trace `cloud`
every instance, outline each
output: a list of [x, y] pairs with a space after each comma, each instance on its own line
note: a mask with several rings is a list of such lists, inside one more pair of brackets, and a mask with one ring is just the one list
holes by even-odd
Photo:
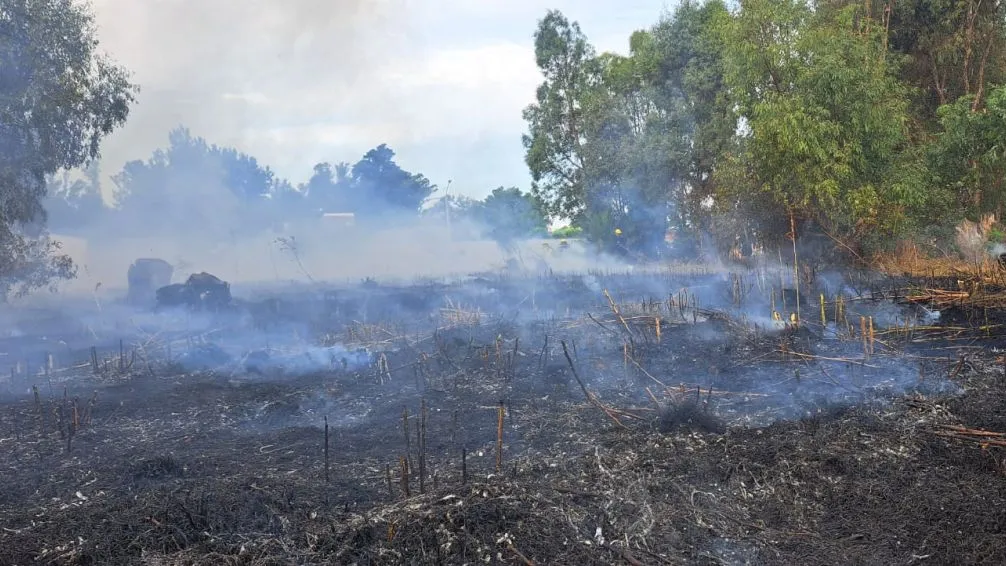
[[[398, 152], [401, 164], [443, 183], [452, 170], [464, 171], [453, 186], [470, 186], [478, 192], [498, 185], [527, 184], [527, 172], [521, 156], [520, 137], [525, 128], [520, 111], [532, 101], [540, 76], [534, 64], [532, 36], [537, 19], [550, 7], [537, 0], [295, 0], [93, 0], [102, 48], [132, 71], [142, 90], [128, 122], [103, 144], [103, 170], [108, 176], [117, 172], [127, 160], [142, 159], [166, 144], [168, 131], [181, 124], [214, 143], [244, 150], [295, 182], [306, 180], [317, 161], [354, 161], [375, 144], [387, 143]], [[656, 19], [660, 9], [642, 0], [631, 0], [618, 10], [597, 0], [558, 6], [572, 18], [589, 18], [583, 28], [589, 35], [607, 19], [617, 23], [599, 31], [598, 37], [627, 37], [630, 31]], [[640, 20], [618, 23], [625, 12]], [[513, 143], [513, 151], [499, 152], [504, 143]]]
[[115, 172], [126, 160], [145, 157], [165, 143], [168, 130], [182, 123], [219, 144], [233, 145], [250, 151], [248, 134], [257, 128], [285, 121], [304, 122], [351, 110], [373, 87], [373, 71], [395, 57], [409, 41], [409, 24], [388, 0], [300, 0], [292, 3], [279, 0], [146, 0], [94, 0], [101, 47], [133, 72], [142, 90], [127, 124], [107, 141], [104, 148], [106, 172]]

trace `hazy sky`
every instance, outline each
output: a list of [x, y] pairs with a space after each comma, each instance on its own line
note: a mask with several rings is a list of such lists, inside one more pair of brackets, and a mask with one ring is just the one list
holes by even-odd
[[674, 0], [555, 0], [543, 3], [537, 0], [93, 0], [102, 48], [131, 70], [142, 91], [127, 124], [108, 139], [103, 149], [105, 175], [115, 174], [126, 160], [147, 158], [153, 150], [166, 144], [168, 130], [181, 124], [212, 142], [246, 151], [295, 183], [306, 180], [317, 161], [354, 162], [368, 149], [384, 142], [397, 152], [399, 164], [410, 171], [423, 173], [442, 188], [452, 178], [451, 191], [480, 197], [499, 185], [530, 186], [520, 139], [525, 128], [520, 110], [532, 101], [540, 77], [534, 63], [532, 37], [538, 19], [553, 7], [578, 21], [598, 50], [626, 51], [630, 32], [651, 25]]

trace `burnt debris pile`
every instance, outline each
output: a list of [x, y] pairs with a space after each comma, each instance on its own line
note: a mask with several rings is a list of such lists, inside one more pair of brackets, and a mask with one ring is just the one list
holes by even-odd
[[194, 310], [213, 311], [221, 311], [231, 306], [232, 300], [230, 284], [209, 273], [203, 272], [190, 275], [185, 282], [167, 285], [157, 289], [156, 294], [157, 307], [162, 308], [182, 307]]
[[520, 278], [512, 274], [402, 286], [370, 282], [327, 289], [311, 287], [234, 299], [226, 282], [205, 273], [157, 292], [163, 310], [112, 347], [27, 367], [13, 363], [0, 410], [0, 562], [58, 564], [210, 563], [376, 563], [657, 564], [702, 563], [829, 564], [854, 562], [1003, 561], [995, 510], [1006, 502], [1001, 484], [1006, 407], [1002, 360], [982, 353], [1000, 337], [994, 322], [945, 317], [968, 304], [943, 302], [926, 284], [829, 277], [797, 288], [780, 273], [637, 272]]
[[165, 286], [170, 285], [174, 271], [173, 266], [165, 260], [153, 258], [139, 258], [129, 268], [127, 275], [128, 290], [127, 301], [136, 305], [148, 305], [154, 302], [157, 290]]

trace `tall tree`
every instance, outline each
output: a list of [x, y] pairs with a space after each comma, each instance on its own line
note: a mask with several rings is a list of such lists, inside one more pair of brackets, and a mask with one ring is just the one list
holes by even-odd
[[571, 23], [560, 11], [551, 10], [539, 22], [534, 36], [536, 64], [544, 76], [544, 81], [537, 89], [536, 102], [525, 109], [523, 115], [530, 131], [522, 137], [527, 161], [533, 179], [532, 192], [544, 205], [549, 215], [572, 220], [585, 211], [586, 182], [587, 172], [592, 166], [584, 148], [585, 111], [583, 103], [600, 78], [594, 50], [576, 22]]
[[65, 171], [60, 175], [49, 175], [47, 181], [46, 197], [44, 204], [48, 220], [48, 225], [51, 229], [65, 233], [74, 233], [101, 222], [107, 210], [102, 196], [98, 162], [95, 160], [88, 165], [82, 178], [73, 179], [69, 171]]
[[596, 164], [586, 176], [586, 213], [580, 222], [588, 238], [610, 249], [637, 252], [655, 252], [663, 242], [670, 212], [683, 190], [687, 169], [688, 131], [682, 99], [676, 96], [673, 101], [663, 100], [659, 88], [653, 81], [661, 59], [653, 35], [639, 30], [630, 37], [630, 55], [622, 56], [607, 53], [598, 58], [601, 79], [587, 98], [585, 148]]
[[684, 152], [684, 184], [675, 201], [678, 229], [700, 232], [710, 229], [705, 204], [715, 193], [714, 172], [722, 155], [734, 148], [737, 117], [725, 83], [722, 35], [716, 32], [721, 22], [730, 16], [722, 0], [710, 0], [703, 3], [687, 0], [679, 4], [671, 16], [663, 18], [652, 30], [658, 62], [648, 80], [654, 86], [657, 103], [671, 114], [681, 112], [686, 136]]
[[87, 5], [69, 0], [0, 0], [0, 299], [37, 289], [59, 279], [72, 277], [76, 274], [71, 259], [58, 253], [59, 245], [49, 239], [44, 230], [46, 214], [42, 203], [46, 189], [46, 177], [62, 170], [76, 168], [98, 157], [100, 141], [125, 121], [136, 91], [124, 69], [99, 52], [92, 12]]
[[301, 190], [309, 206], [320, 211], [333, 212], [341, 212], [353, 209], [352, 181], [349, 163], [339, 163], [334, 166], [326, 161], [315, 165], [312, 176]]
[[260, 165], [255, 158], [232, 149], [209, 144], [204, 138], [194, 136], [183, 126], [168, 133], [168, 148], [158, 150], [146, 161], [137, 160], [127, 163], [121, 172], [113, 177], [119, 220], [115, 226], [128, 230], [141, 231], [145, 233], [187, 231], [197, 227], [201, 230], [253, 231], [263, 228], [265, 220], [256, 216], [257, 223], [248, 222], [249, 217], [240, 217], [252, 208], [261, 211], [261, 204], [282, 189], [285, 183], [268, 168]]
[[960, 97], [957, 101], [939, 107], [939, 118], [942, 129], [929, 149], [930, 169], [936, 190], [945, 190], [956, 197], [952, 210], [960, 211], [957, 217], [969, 216], [974, 219], [985, 213], [997, 213], [1000, 217], [1006, 207], [1006, 102], [1006, 87], [996, 87], [989, 91], [982, 111], [973, 111], [975, 95]]
[[834, 11], [815, 11], [801, 0], [742, 0], [740, 14], [724, 22], [724, 38], [728, 84], [749, 130], [743, 141], [742, 159], [731, 162], [743, 166], [745, 174], [737, 175], [732, 186], [724, 185], [723, 204], [731, 205], [739, 199], [750, 199], [753, 192], [767, 191], [776, 209], [761, 211], [760, 218], [774, 220], [774, 236], [781, 237], [788, 229], [787, 216], [815, 223], [833, 236], [853, 241], [888, 236], [905, 220], [906, 210], [923, 200], [918, 187], [907, 186], [894, 175], [899, 156], [907, 144], [908, 91], [896, 76], [897, 68], [887, 52], [882, 28], [871, 24], [856, 5]]
[[367, 216], [379, 216], [388, 212], [407, 212], [413, 214], [418, 214], [423, 203], [437, 190], [426, 177], [420, 174], [413, 174], [401, 168], [394, 160], [395, 153], [385, 143], [367, 152], [352, 168], [352, 202], [357, 213]]
[[539, 204], [532, 195], [522, 192], [519, 188], [513, 187], [508, 188], [498, 187], [476, 206], [476, 214], [486, 230], [486, 235], [507, 248], [513, 241], [546, 234], [547, 220]]
[[955, 101], [962, 96], [970, 96], [973, 111], [982, 107], [990, 86], [1006, 82], [1006, 2], [999, 0], [906, 0], [900, 3], [889, 0], [875, 0], [866, 4], [876, 25], [889, 30], [889, 44], [892, 50], [909, 57], [901, 76], [910, 84], [918, 89], [915, 99], [917, 121], [928, 130], [938, 126], [937, 107]]

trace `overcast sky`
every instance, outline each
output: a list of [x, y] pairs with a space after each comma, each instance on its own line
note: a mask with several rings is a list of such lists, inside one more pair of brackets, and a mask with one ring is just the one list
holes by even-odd
[[103, 148], [103, 173], [113, 175], [127, 160], [147, 158], [154, 149], [165, 146], [169, 129], [181, 124], [212, 142], [246, 151], [295, 183], [305, 181], [317, 161], [354, 162], [368, 149], [385, 142], [397, 153], [400, 166], [424, 174], [441, 187], [452, 179], [451, 191], [481, 197], [499, 185], [530, 186], [520, 138], [525, 129], [520, 110], [532, 101], [540, 77], [534, 63], [532, 37], [538, 19], [553, 7], [578, 21], [598, 50], [626, 52], [631, 31], [650, 26], [674, 0], [554, 0], [548, 3], [535, 0], [93, 0], [102, 48], [130, 70], [142, 91], [127, 124], [108, 139]]

